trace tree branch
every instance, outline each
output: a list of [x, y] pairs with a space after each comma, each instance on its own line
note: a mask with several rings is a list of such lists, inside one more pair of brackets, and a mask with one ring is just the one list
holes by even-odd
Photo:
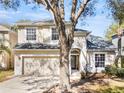
[[52, 14], [55, 14], [55, 8], [54, 10], [55, 5], [55, 1], [57, 0], [34, 0], [39, 4], [43, 4], [41, 5], [45, 6], [48, 11], [52, 12]]
[[84, 11], [87, 5], [90, 0], [84, 0], [81, 5], [79, 9], [76, 17], [75, 18], [76, 23], [77, 22], [79, 17], [80, 17], [80, 16]]
[[60, 0], [60, 9], [61, 17], [64, 23], [65, 16], [64, 5], [64, 0]]
[[33, 0], [37, 3], [40, 4], [45, 5], [44, 0]]
[[76, 16], [75, 12], [76, 13], [77, 1], [78, 0], [73, 0], [71, 12], [71, 19], [72, 23], [75, 23], [75, 14]]
[[52, 11], [54, 13], [55, 12], [50, 2], [48, 1], [50, 0], [43, 0], [46, 4], [47, 9]]

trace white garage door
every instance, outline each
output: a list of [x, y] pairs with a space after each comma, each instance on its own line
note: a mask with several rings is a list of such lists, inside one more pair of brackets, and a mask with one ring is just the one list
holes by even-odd
[[23, 73], [26, 75], [35, 74], [42, 75], [40, 76], [45, 75], [59, 75], [59, 58], [35, 58], [31, 57], [33, 58], [24, 58], [24, 59], [23, 63], [24, 61], [23, 66], [24, 64], [23, 69]]

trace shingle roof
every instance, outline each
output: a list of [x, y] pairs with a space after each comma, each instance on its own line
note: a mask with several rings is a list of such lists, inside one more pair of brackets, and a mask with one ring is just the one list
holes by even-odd
[[58, 49], [60, 48], [56, 45], [51, 45], [39, 43], [20, 43], [22, 44], [17, 44], [15, 47], [15, 49]]
[[113, 46], [112, 42], [107, 41], [100, 37], [91, 35], [87, 38], [87, 48], [90, 49], [97, 49], [101, 50], [99, 49], [104, 50], [111, 50], [115, 49], [114, 44]]

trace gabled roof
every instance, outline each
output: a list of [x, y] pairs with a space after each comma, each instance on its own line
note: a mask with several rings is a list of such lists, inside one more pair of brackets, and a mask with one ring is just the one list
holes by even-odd
[[15, 49], [58, 49], [60, 48], [56, 45], [51, 45], [39, 43], [20, 43], [22, 44], [17, 44], [15, 47]]
[[107, 41], [104, 39], [100, 37], [91, 35], [89, 37], [88, 35], [87, 42], [87, 49], [92, 50], [96, 50], [109, 51], [114, 51], [115, 49], [114, 44], [113, 46], [112, 42]]

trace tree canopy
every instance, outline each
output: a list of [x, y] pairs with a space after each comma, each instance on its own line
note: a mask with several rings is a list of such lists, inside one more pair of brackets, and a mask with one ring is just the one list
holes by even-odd
[[108, 9], [112, 10], [111, 11], [111, 13], [113, 17], [115, 20], [116, 21], [120, 24], [122, 24], [124, 20], [124, 0], [107, 0]]
[[[118, 23], [116, 23], [109, 26], [109, 27], [105, 33], [105, 37], [107, 40], [111, 40], [112, 39], [112, 35], [118, 34], [118, 27], [119, 27]], [[124, 21], [120, 26], [120, 28], [124, 28]]]
[[118, 29], [124, 28], [124, 0], [106, 0], [107, 2], [106, 1], [108, 9], [111, 10], [111, 14], [115, 21], [115, 24], [112, 24], [108, 29], [105, 34], [105, 37], [109, 40], [111, 40], [111, 36], [114, 34], [120, 33], [117, 31], [121, 31]]

